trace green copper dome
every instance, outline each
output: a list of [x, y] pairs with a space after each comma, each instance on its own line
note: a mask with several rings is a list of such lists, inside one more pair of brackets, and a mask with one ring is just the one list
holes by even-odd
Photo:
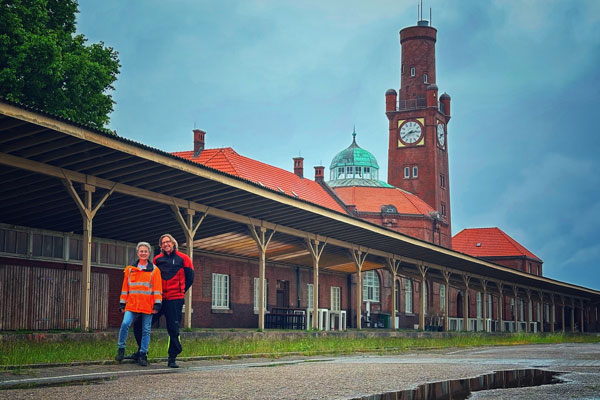
[[378, 170], [379, 169], [378, 164], [374, 156], [368, 151], [360, 147], [356, 142], [356, 132], [353, 132], [353, 140], [351, 145], [337, 154], [333, 159], [330, 166], [331, 170], [338, 167], [347, 166], [363, 166], [372, 167]]
[[330, 165], [330, 180], [327, 182], [330, 187], [351, 186], [391, 187], [393, 186], [378, 180], [378, 173], [379, 167], [376, 158], [368, 151], [360, 147], [356, 142], [356, 133], [354, 129], [352, 136], [353, 138], [351, 145], [337, 154], [333, 159]]

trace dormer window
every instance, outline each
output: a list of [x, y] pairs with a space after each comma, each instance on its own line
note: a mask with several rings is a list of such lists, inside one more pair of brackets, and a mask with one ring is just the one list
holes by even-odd
[[381, 212], [384, 213], [397, 213], [397, 209], [396, 208], [394, 205], [383, 205], [381, 208]]

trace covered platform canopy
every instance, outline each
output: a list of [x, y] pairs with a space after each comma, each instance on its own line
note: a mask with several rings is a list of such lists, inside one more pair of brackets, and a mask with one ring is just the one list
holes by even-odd
[[[0, 222], [36, 228], [78, 233], [111, 239], [134, 242], [157, 238], [166, 231], [186, 239], [189, 253], [195, 249], [212, 253], [257, 258], [261, 261], [260, 276], [264, 278], [265, 260], [314, 268], [315, 284], [320, 269], [349, 274], [376, 268], [389, 268], [392, 273], [435, 280], [460, 288], [493, 288], [501, 293], [532, 292], [540, 296], [567, 297], [589, 305], [599, 303], [599, 291], [526, 273], [488, 262], [416, 239], [354, 217], [216, 170], [104, 131], [100, 131], [0, 99]], [[86, 262], [84, 245], [83, 275], [88, 277], [88, 287], [82, 289], [82, 328], [85, 328], [86, 297], [89, 293], [89, 255]], [[259, 313], [259, 328], [265, 322]], [[356, 322], [360, 328], [360, 306]], [[190, 325], [190, 315], [186, 313], [186, 325]], [[319, 299], [313, 303], [316, 311]], [[360, 305], [360, 292], [356, 298]]]

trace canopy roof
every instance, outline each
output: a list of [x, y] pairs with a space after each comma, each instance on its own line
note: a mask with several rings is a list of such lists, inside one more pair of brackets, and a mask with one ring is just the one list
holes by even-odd
[[600, 300], [599, 291], [518, 271], [410, 237], [378, 225], [231, 174], [223, 172], [109, 133], [91, 128], [4, 100], [0, 100], [0, 178], [4, 187], [0, 192], [0, 221], [4, 223], [58, 231], [80, 233], [84, 227], [79, 209], [70, 194], [70, 184], [79, 194], [92, 192], [91, 204], [98, 207], [93, 222], [93, 236], [132, 242], [153, 241], [166, 231], [180, 238], [185, 237], [174, 212], [190, 210], [197, 224], [200, 215], [206, 216], [195, 236], [193, 246], [199, 251], [251, 258], [257, 257], [258, 250], [249, 232], [250, 226], [275, 232], [267, 251], [267, 261], [311, 269], [313, 260], [306, 248], [306, 241], [318, 239], [326, 245], [318, 268], [346, 274], [357, 273], [350, 252], [357, 251], [367, 255], [363, 270], [386, 267], [386, 261], [397, 260], [399, 273], [418, 278], [419, 266], [426, 266], [428, 279], [442, 281], [445, 272], [451, 274], [451, 284], [458, 286], [463, 282], [461, 275], [470, 274], [473, 289], [485, 282], [498, 282], [525, 290], [541, 291], [595, 302]]

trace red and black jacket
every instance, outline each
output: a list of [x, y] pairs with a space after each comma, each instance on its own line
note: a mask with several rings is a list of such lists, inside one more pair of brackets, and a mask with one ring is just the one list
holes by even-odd
[[162, 282], [163, 300], [183, 299], [186, 291], [192, 286], [194, 278], [194, 271], [192, 262], [188, 256], [174, 249], [170, 254], [162, 252], [155, 257], [153, 261], [154, 265], [159, 268], [162, 278]]

